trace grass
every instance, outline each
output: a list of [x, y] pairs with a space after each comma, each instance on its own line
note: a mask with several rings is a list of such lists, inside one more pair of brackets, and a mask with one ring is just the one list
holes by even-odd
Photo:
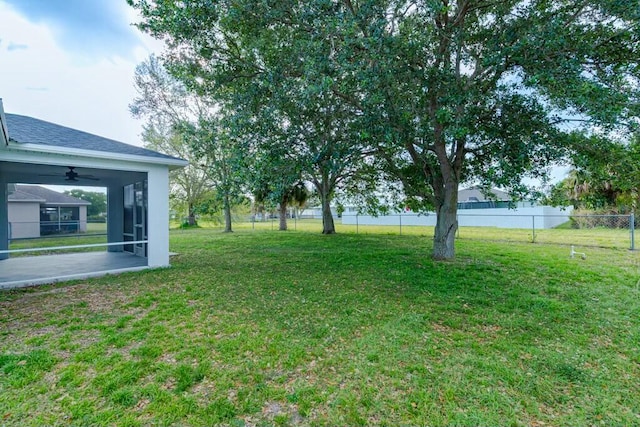
[[369, 425], [631, 425], [640, 424], [640, 302], [638, 254], [624, 250], [591, 248], [585, 260], [569, 259], [566, 246], [495, 243], [460, 239], [457, 260], [440, 264], [429, 260], [430, 240], [417, 235], [343, 234], [327, 236], [302, 231], [282, 233], [241, 230], [230, 235], [206, 228], [172, 232], [173, 268], [0, 293], [0, 415], [3, 425]]

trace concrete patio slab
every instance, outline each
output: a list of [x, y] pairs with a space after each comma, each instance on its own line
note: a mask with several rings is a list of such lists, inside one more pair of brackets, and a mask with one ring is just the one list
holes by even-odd
[[0, 260], [0, 289], [8, 289], [71, 280], [102, 276], [108, 274], [114, 274], [129, 271], [135, 271], [148, 268], [147, 259], [124, 252], [108, 252], [93, 252], [23, 257], [18, 257]]

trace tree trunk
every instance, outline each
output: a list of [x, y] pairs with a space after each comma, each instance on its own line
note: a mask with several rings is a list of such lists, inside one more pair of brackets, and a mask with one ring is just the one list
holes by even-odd
[[457, 214], [458, 182], [448, 182], [443, 189], [441, 197], [437, 197], [436, 208], [437, 220], [434, 235], [433, 258], [436, 260], [452, 260], [455, 256], [455, 235], [458, 228]]
[[192, 203], [189, 203], [188, 206], [188, 224], [189, 226], [193, 226], [197, 225], [196, 219], [195, 216], [195, 209]]
[[323, 229], [322, 234], [335, 234], [335, 227], [333, 218], [332, 213], [330, 207], [330, 198], [329, 194], [321, 193], [322, 205], [322, 209]]
[[287, 229], [287, 217], [286, 219], [287, 211], [287, 205], [286, 201], [282, 200], [280, 204], [279, 209], [279, 230], [282, 231], [286, 231]]
[[323, 227], [322, 234], [335, 234], [335, 227], [330, 205], [334, 183], [332, 184], [329, 173], [326, 169], [321, 170], [321, 181], [314, 180], [314, 184], [320, 196], [321, 200]]
[[230, 196], [226, 195], [224, 197], [224, 206], [223, 206], [225, 221], [225, 228], [223, 232], [228, 233], [232, 232], [231, 211], [231, 206], [230, 202], [229, 197]]

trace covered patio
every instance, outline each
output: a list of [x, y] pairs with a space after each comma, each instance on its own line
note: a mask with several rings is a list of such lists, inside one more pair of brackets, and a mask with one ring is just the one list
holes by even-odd
[[[147, 268], [169, 266], [169, 232], [168, 228], [169, 210], [168, 196], [169, 188], [169, 170], [185, 166], [186, 161], [159, 153], [26, 116], [4, 114], [0, 103], [0, 288], [16, 287]], [[102, 187], [107, 193], [107, 229], [106, 243], [100, 245], [105, 251], [38, 256], [37, 248], [28, 256], [12, 257], [17, 251], [10, 248], [10, 226], [8, 218], [8, 195], [13, 184], [66, 185]]]

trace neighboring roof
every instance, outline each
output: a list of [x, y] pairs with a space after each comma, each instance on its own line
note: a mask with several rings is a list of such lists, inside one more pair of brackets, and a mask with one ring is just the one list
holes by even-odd
[[31, 117], [6, 113], [6, 120], [7, 127], [10, 134], [10, 141], [18, 143], [28, 143], [67, 148], [96, 151], [127, 155], [131, 155], [171, 160], [183, 160], [168, 155], [88, 133]]
[[8, 195], [8, 200], [17, 202], [38, 201], [41, 203], [48, 205], [81, 206], [89, 206], [91, 203], [71, 196], [48, 189], [40, 186], [19, 184], [20, 185], [16, 185], [16, 191]]
[[495, 189], [490, 189], [494, 196], [489, 195], [487, 196], [484, 195], [481, 189], [474, 187], [464, 189], [458, 192], [458, 202], [479, 201], [486, 201], [490, 200], [507, 201], [512, 200], [509, 194], [503, 191]]
[[8, 202], [22, 202], [43, 203], [47, 201], [34, 195], [18, 190], [11, 192], [8, 196]]

